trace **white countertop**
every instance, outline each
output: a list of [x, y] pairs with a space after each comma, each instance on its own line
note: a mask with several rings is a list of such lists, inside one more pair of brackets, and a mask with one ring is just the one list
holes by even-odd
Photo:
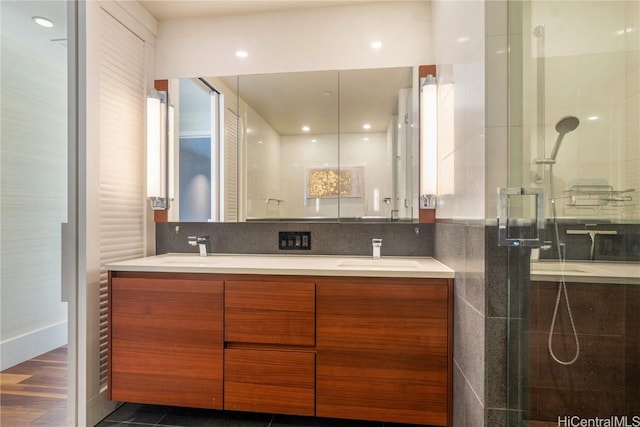
[[559, 261], [548, 261], [535, 261], [531, 263], [531, 267], [530, 276], [532, 281], [561, 281], [563, 273], [566, 282], [603, 283], [614, 284], [629, 284], [640, 285], [640, 263], [628, 262], [608, 262], [566, 261], [563, 268]]
[[112, 263], [106, 266], [107, 270], [114, 271], [193, 273], [256, 274], [325, 276], [395, 277], [420, 278], [454, 278], [454, 271], [445, 265], [430, 257], [383, 257], [379, 260], [368, 257], [300, 255], [264, 255], [210, 254], [205, 258], [193, 253], [172, 253]]

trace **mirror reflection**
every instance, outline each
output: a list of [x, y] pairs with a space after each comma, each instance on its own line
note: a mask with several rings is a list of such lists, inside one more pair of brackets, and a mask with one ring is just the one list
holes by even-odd
[[413, 163], [417, 153], [417, 90], [414, 86], [414, 67], [285, 73], [196, 79], [180, 79], [179, 86], [179, 221], [258, 221], [303, 220], [377, 221], [412, 220], [417, 209], [417, 196], [413, 196], [418, 169]]

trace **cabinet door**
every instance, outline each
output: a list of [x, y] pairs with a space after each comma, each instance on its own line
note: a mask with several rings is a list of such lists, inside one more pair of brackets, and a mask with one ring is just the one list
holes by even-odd
[[448, 425], [449, 366], [449, 338], [448, 334], [449, 290], [446, 279], [434, 284], [405, 284], [399, 279], [387, 283], [374, 281], [349, 283], [317, 283], [317, 357], [316, 414], [320, 416], [435, 425]]
[[225, 342], [310, 346], [315, 345], [315, 283], [276, 281], [256, 281], [226, 281], [225, 286]]
[[270, 350], [241, 349], [225, 349], [225, 409], [232, 410], [314, 416], [315, 402], [315, 356], [313, 352], [277, 350]]
[[223, 283], [218, 281], [147, 278], [129, 278], [113, 277], [110, 284], [110, 326], [109, 391], [110, 399], [120, 401], [221, 409], [223, 386]]

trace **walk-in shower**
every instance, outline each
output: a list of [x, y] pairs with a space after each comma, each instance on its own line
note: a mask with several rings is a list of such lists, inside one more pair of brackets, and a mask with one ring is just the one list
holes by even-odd
[[[544, 206], [531, 197], [512, 198], [509, 214], [514, 234], [537, 235], [542, 248], [511, 247], [506, 251], [507, 275], [505, 307], [489, 305], [495, 314], [506, 314], [507, 354], [505, 412], [506, 421], [488, 424], [504, 427], [551, 427], [574, 422], [583, 426], [597, 418], [611, 420], [621, 425], [640, 419], [640, 274], [640, 205], [637, 194], [640, 187], [640, 85], [640, 30], [640, 4], [636, 1], [508, 1], [508, 147], [507, 187], [544, 193]], [[490, 381], [487, 406], [502, 408]]]

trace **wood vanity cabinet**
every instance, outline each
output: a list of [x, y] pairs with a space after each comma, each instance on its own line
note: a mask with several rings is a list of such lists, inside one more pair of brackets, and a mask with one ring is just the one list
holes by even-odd
[[169, 275], [156, 275], [129, 273], [112, 273], [109, 288], [110, 303], [109, 308], [109, 399], [128, 402], [223, 409], [223, 281], [211, 280], [202, 275], [192, 275], [173, 278]]
[[110, 320], [109, 395], [112, 400], [131, 402], [350, 419], [443, 426], [451, 425], [452, 403], [452, 279], [436, 279], [338, 277], [110, 272]]
[[265, 276], [251, 280], [229, 280], [225, 282], [225, 303], [224, 308], [225, 326], [224, 409], [299, 415], [315, 415], [315, 283], [283, 278]]
[[431, 280], [342, 278], [334, 280], [319, 280], [317, 284], [317, 315], [316, 416], [346, 418], [443, 426], [449, 425], [451, 413], [451, 364], [452, 338], [450, 333], [452, 322], [452, 308], [449, 281], [443, 278]]

